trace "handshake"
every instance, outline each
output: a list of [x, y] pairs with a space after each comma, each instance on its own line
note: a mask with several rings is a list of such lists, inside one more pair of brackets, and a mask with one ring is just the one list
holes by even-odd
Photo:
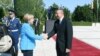
[[46, 33], [42, 33], [43, 39], [46, 40], [47, 40], [48, 36], [48, 34]]

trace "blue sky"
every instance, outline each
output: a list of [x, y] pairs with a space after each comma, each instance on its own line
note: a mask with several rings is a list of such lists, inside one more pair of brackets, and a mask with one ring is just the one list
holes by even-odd
[[58, 4], [60, 6], [64, 6], [70, 10], [72, 13], [74, 10], [76, 6], [77, 8], [77, 4], [78, 5], [82, 6], [86, 4], [91, 4], [93, 0], [44, 0], [45, 6], [45, 8], [47, 8], [54, 3]]

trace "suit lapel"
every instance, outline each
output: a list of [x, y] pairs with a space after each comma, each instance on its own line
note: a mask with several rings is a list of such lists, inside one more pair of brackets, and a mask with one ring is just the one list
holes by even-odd
[[61, 22], [61, 24], [58, 19], [57, 26], [57, 30], [59, 31], [63, 29], [64, 23], [64, 18]]

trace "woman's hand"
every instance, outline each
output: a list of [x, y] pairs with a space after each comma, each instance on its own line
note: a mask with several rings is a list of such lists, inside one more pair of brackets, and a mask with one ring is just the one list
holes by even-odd
[[46, 40], [47, 40], [48, 36], [46, 33], [42, 33], [43, 39]]

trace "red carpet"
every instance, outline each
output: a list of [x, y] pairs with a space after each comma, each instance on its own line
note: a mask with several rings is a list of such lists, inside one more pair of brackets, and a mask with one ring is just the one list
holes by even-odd
[[74, 38], [73, 41], [72, 47], [71, 56], [100, 56], [100, 50], [96, 49], [96, 48], [85, 43], [81, 41]]
[[[100, 56], [100, 50], [99, 50], [94, 47], [83, 42], [74, 38], [73, 41], [72, 45], [71, 56]], [[54, 39], [56, 39], [55, 36]]]

